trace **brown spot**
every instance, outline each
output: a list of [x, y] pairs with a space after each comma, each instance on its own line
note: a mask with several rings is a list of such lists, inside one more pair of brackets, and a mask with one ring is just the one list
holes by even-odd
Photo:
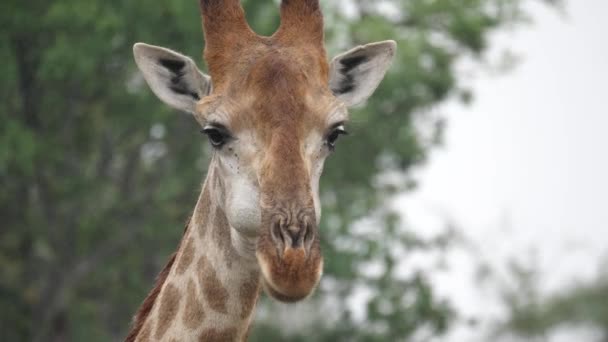
[[239, 293], [242, 307], [241, 316], [244, 319], [248, 317], [251, 313], [257, 301], [260, 287], [259, 280], [259, 272], [253, 272], [248, 280], [243, 283], [240, 287]]
[[211, 329], [207, 329], [202, 332], [199, 338], [199, 342], [207, 342], [212, 341], [214, 342], [235, 341], [237, 337], [237, 332], [236, 328], [231, 328], [219, 330], [212, 328]]
[[219, 207], [217, 206], [212, 229], [213, 235], [213, 239], [216, 243], [218, 248], [224, 255], [224, 260], [229, 268], [231, 268], [233, 260], [237, 257], [237, 253], [232, 244], [230, 233], [230, 228], [225, 212]]
[[180, 299], [179, 292], [176, 287], [172, 284], [168, 284], [164, 289], [160, 303], [159, 311], [159, 315], [157, 324], [155, 336], [157, 339], [161, 339], [168, 329], [171, 323], [175, 317], [177, 313], [179, 306]]
[[216, 271], [208, 261], [204, 255], [200, 257], [197, 267], [199, 271], [199, 281], [205, 298], [210, 307], [214, 310], [223, 313], [227, 313], [226, 305], [229, 295], [227, 290], [221, 283], [217, 276]]
[[[199, 221], [198, 223], [204, 223], [209, 220], [209, 216], [211, 208], [211, 195], [209, 189], [209, 185], [207, 181], [199, 198], [197, 208], [197, 214], [196, 216]], [[203, 238], [206, 231], [206, 229], [202, 228], [206, 225], [202, 224], [200, 225], [199, 234], [201, 239]]]
[[201, 323], [204, 318], [203, 306], [198, 298], [195, 283], [190, 279], [188, 283], [187, 289], [187, 293], [186, 306], [182, 317], [184, 325], [188, 328], [193, 329], [197, 328]]
[[183, 274], [191, 264], [194, 256], [194, 239], [191, 237], [185, 245], [179, 258], [178, 264], [176, 269], [178, 274]]

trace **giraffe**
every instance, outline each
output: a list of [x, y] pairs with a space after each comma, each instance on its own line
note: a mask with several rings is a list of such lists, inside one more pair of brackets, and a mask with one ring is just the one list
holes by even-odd
[[206, 46], [203, 53], [210, 75], [202, 73], [191, 58], [165, 48], [139, 43], [134, 45], [134, 58], [149, 87], [163, 102], [176, 109], [193, 114], [209, 141], [213, 152], [202, 190], [178, 248], [158, 277], [155, 286], [141, 305], [126, 341], [246, 341], [256, 303], [262, 289], [271, 297], [281, 302], [294, 302], [304, 299], [313, 292], [322, 274], [323, 264], [318, 227], [320, 221], [319, 180], [325, 159], [332, 153], [339, 137], [344, 134], [349, 115], [347, 108], [365, 101], [377, 87], [394, 58], [396, 47], [395, 41], [385, 41], [359, 46], [337, 56], [328, 62], [324, 46], [323, 19], [318, 0], [282, 0], [280, 7], [280, 26], [272, 36], [261, 36], [254, 33], [247, 23], [239, 0], [199, 0]]

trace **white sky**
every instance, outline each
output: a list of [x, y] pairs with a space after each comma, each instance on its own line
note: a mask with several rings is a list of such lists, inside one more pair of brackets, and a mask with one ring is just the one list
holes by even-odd
[[[428, 165], [418, 175], [422, 185], [416, 193], [402, 196], [398, 202], [416, 230], [435, 230], [447, 217], [457, 223], [478, 246], [483, 258], [495, 265], [504, 264], [509, 256], [527, 260], [532, 248], [542, 274], [544, 288], [553, 291], [596, 274], [599, 261], [608, 251], [608, 103], [608, 0], [569, 0], [564, 14], [537, 4], [529, 8], [536, 23], [511, 33], [497, 35], [492, 42], [496, 51], [509, 48], [523, 59], [513, 71], [499, 76], [482, 75], [472, 82], [476, 101], [469, 107], [450, 102], [440, 109], [449, 119], [444, 148], [435, 150]], [[465, 313], [483, 315], [500, 313], [497, 299], [482, 293], [475, 287], [471, 257], [454, 253], [452, 271], [435, 279], [439, 291], [451, 298]], [[450, 341], [473, 341], [476, 332], [457, 329]], [[551, 341], [561, 341], [565, 334], [558, 334]]]

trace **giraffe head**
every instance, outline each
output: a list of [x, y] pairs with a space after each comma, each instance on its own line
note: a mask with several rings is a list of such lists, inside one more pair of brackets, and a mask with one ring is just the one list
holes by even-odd
[[[331, 154], [339, 136], [346, 133], [347, 108], [368, 98], [381, 81], [393, 58], [396, 46], [394, 41], [385, 41], [358, 47], [336, 57], [328, 64], [323, 41], [323, 20], [318, 0], [283, 0], [281, 6], [281, 25], [271, 37], [258, 36], [248, 26], [239, 0], [200, 0], [205, 38], [204, 58], [208, 64], [209, 75], [202, 74], [191, 59], [171, 50], [139, 43], [134, 46], [135, 59], [147, 82], [157, 96], [172, 107], [192, 113], [200, 124], [214, 150], [212, 165], [217, 172], [218, 190], [214, 198], [226, 213], [234, 246], [241, 254], [254, 256], [260, 268], [265, 289], [275, 299], [290, 302], [300, 300], [311, 293], [320, 279], [323, 264], [318, 229], [321, 211], [318, 186], [325, 159]], [[237, 241], [254, 241], [249, 246]]]

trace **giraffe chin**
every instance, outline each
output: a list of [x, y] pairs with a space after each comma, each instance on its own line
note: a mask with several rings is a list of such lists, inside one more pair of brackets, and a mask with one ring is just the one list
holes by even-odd
[[286, 248], [280, 256], [276, 247], [264, 248], [267, 245], [259, 242], [256, 255], [261, 270], [263, 286], [267, 294], [278, 301], [290, 303], [299, 301], [307, 297], [314, 292], [322, 274], [323, 262], [318, 241], [315, 241], [308, 254], [303, 248]]

